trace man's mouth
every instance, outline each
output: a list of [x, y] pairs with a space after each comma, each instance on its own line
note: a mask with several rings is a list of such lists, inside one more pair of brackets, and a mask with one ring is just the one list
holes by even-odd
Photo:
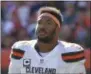
[[46, 32], [42, 31], [40, 32], [38, 33], [42, 35], [46, 34]]
[[44, 36], [48, 33], [47, 32], [42, 30], [40, 32], [39, 30], [39, 35]]

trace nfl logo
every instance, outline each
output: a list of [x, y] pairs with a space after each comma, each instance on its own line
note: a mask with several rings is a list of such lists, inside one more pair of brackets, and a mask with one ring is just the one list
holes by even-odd
[[44, 59], [40, 59], [40, 63], [44, 63]]

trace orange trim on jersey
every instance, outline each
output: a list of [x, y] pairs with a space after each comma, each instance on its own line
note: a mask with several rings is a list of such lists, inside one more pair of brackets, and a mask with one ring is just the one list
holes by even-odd
[[63, 56], [61, 57], [65, 60], [67, 60], [74, 59], [72, 60], [84, 57], [84, 53], [80, 53], [80, 54], [71, 55]]
[[20, 57], [23, 57], [24, 54], [22, 53], [18, 53], [20, 52], [13, 51], [13, 54], [12, 55]]

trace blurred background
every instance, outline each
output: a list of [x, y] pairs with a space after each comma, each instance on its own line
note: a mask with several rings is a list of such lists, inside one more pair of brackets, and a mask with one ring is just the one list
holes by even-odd
[[90, 25], [91, 27], [90, 18], [90, 1], [69, 1], [71, 2], [67, 1], [1, 1], [1, 74], [7, 74], [9, 62], [10, 62], [9, 55], [10, 55], [11, 47], [16, 41], [23, 40], [28, 40], [35, 39], [36, 37], [35, 32], [35, 28], [37, 23], [36, 21], [37, 17], [37, 13], [36, 15], [38, 9], [43, 6], [52, 6], [57, 8], [61, 11], [63, 15], [64, 21], [61, 27], [62, 31], [61, 29], [60, 36], [60, 40], [64, 40], [65, 41], [77, 43], [81, 45], [85, 50], [85, 54], [86, 60], [85, 66], [87, 71], [87, 74], [90, 74], [90, 68], [91, 70], [90, 63], [90, 59], [91, 51], [90, 53], [91, 44], [90, 46], [91, 41], [90, 36], [90, 29], [91, 31]]

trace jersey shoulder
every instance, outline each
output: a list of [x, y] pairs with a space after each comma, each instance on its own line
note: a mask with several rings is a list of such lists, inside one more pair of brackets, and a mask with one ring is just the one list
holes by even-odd
[[60, 44], [63, 45], [64, 49], [65, 47], [65, 53], [68, 52], [73, 52], [84, 51], [83, 46], [82, 48], [79, 44], [73, 43], [62, 41], [60, 41]]
[[37, 40], [30, 40], [26, 41], [18, 41], [16, 42], [12, 45], [12, 49], [17, 48], [15, 49], [20, 49], [25, 51], [25, 49], [23, 49], [27, 46], [31, 46], [31, 47], [35, 44]]
[[64, 48], [64, 52], [62, 53], [62, 57], [64, 61], [69, 62], [76, 62], [81, 61], [85, 59], [84, 54], [84, 49], [79, 45], [75, 43], [71, 43], [63, 41], [59, 42], [62, 44]]
[[12, 48], [11, 51], [11, 56], [10, 57], [15, 59], [19, 59], [23, 58], [23, 57], [25, 53], [25, 52], [29, 51], [26, 49], [29, 47], [31, 49], [35, 43], [37, 41], [35, 40], [30, 40], [28, 41], [21, 41], [15, 42], [11, 48]]

